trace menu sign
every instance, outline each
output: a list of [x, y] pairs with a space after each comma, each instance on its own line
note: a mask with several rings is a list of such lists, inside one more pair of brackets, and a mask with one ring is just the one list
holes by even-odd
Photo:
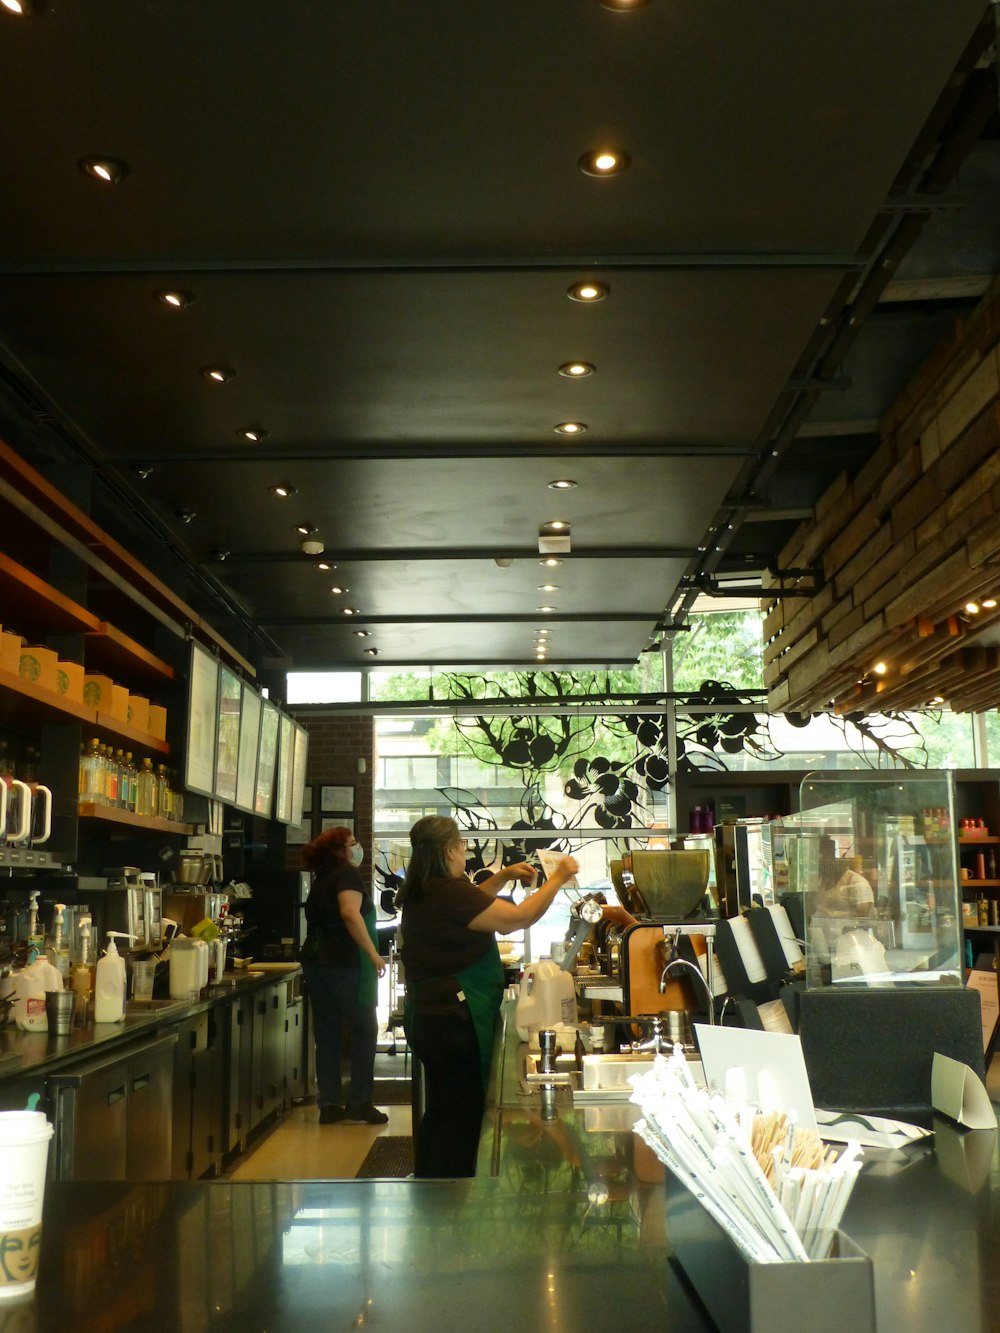
[[215, 795], [215, 753], [218, 729], [217, 722], [219, 663], [201, 646], [193, 642], [190, 662], [184, 785], [187, 790], [210, 797]]

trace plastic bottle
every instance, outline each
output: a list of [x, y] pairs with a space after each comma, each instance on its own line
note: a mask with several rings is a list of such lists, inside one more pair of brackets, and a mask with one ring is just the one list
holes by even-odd
[[17, 1028], [24, 1031], [49, 1031], [45, 1001], [46, 991], [63, 989], [63, 977], [43, 958], [37, 958], [26, 967], [13, 973], [14, 995], [13, 1017]]
[[39, 957], [44, 948], [44, 938], [39, 932], [39, 911], [38, 904], [39, 890], [31, 890], [29, 897], [29, 927], [27, 945], [27, 961], [29, 965]]
[[58, 972], [63, 979], [68, 977], [70, 969], [69, 951], [64, 938], [64, 919], [65, 903], [55, 903], [54, 908], [52, 935], [52, 941], [46, 952], [47, 959]]
[[106, 952], [97, 964], [95, 992], [95, 1023], [115, 1023], [123, 1021], [125, 1014], [126, 988], [126, 973], [125, 960], [119, 953], [115, 942], [116, 938], [135, 939], [129, 933], [111, 930], [107, 932], [109, 941]]
[[80, 956], [71, 970], [70, 984], [77, 997], [75, 1016], [75, 1021], [78, 1026], [82, 1026], [86, 1020], [89, 1001], [93, 987], [93, 981], [91, 961], [91, 918], [84, 916], [79, 919], [80, 945]]
[[143, 759], [141, 769], [138, 774], [136, 812], [141, 815], [154, 815], [156, 811], [156, 777], [153, 771], [152, 760], [148, 757]]

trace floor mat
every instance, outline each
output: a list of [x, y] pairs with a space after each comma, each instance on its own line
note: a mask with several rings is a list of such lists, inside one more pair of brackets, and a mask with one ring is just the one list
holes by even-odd
[[384, 1135], [376, 1139], [357, 1172], [355, 1179], [375, 1178], [404, 1178], [413, 1173], [413, 1139], [408, 1136], [394, 1136]]

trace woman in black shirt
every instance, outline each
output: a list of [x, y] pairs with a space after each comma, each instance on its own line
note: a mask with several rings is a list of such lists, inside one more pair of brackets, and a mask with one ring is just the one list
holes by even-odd
[[[313, 1016], [320, 1123], [385, 1124], [389, 1118], [372, 1104], [377, 1030], [377, 981], [387, 966], [378, 953], [375, 906], [358, 869], [364, 854], [350, 829], [338, 827], [323, 832], [303, 849], [303, 865], [314, 874], [305, 909], [308, 932], [300, 954]], [[341, 1068], [342, 1034], [345, 1022], [351, 1026], [351, 1099], [344, 1107]]]
[[519, 904], [495, 896], [510, 881], [530, 882], [535, 869], [524, 862], [504, 868], [479, 885], [473, 884], [465, 874], [466, 845], [453, 819], [428, 815], [411, 828], [412, 855], [398, 900], [402, 909], [402, 955], [406, 978], [405, 1030], [410, 1045], [424, 1068], [427, 1107], [415, 1131], [415, 1176], [422, 1177], [474, 1176], [487, 1079], [505, 979], [494, 932], [506, 933], [535, 924], [549, 907], [557, 891], [579, 869], [573, 857], [563, 857], [550, 879]]

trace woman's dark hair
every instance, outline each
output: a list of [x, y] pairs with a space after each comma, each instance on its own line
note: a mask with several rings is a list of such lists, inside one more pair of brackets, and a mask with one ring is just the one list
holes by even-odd
[[413, 825], [410, 832], [412, 853], [403, 885], [397, 896], [397, 901], [401, 904], [418, 901], [425, 889], [428, 881], [433, 878], [448, 878], [450, 874], [446, 861], [447, 850], [460, 838], [459, 828], [453, 819], [440, 816], [426, 816]]
[[346, 859], [346, 843], [353, 833], [345, 827], [335, 827], [324, 831], [304, 847], [301, 854], [302, 865], [305, 869], [315, 872], [322, 872], [344, 863]]

